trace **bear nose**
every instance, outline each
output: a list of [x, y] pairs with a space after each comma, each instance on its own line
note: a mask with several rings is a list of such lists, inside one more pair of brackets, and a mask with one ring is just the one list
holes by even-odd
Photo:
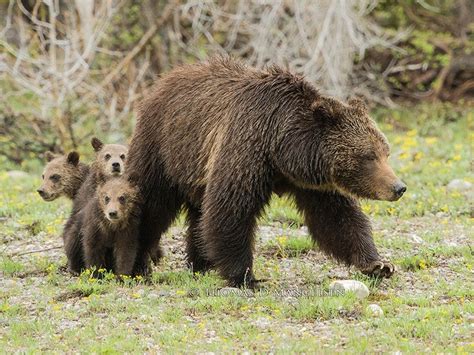
[[41, 197], [42, 196], [44, 195], [44, 190], [42, 188], [38, 188], [40, 189], [37, 189], [37, 191]]
[[108, 214], [111, 219], [114, 219], [118, 217], [118, 215], [117, 211], [110, 211]]
[[119, 162], [115, 162], [111, 164], [113, 165], [112, 166], [114, 170], [120, 170], [120, 164]]
[[407, 189], [406, 185], [400, 182], [401, 183], [397, 183], [394, 187], [394, 191], [397, 196], [397, 197], [401, 197], [406, 191]]

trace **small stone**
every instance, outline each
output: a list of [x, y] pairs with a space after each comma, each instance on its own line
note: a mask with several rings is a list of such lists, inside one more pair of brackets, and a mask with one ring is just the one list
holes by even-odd
[[409, 236], [414, 243], [417, 244], [422, 244], [424, 242], [423, 239], [416, 234], [413, 233], [409, 235]]
[[447, 186], [448, 191], [449, 190], [462, 191], [467, 191], [471, 189], [472, 187], [472, 183], [465, 181], [461, 179], [453, 179], [452, 182], [451, 180]]
[[266, 318], [261, 317], [261, 318], [256, 319], [254, 322], [255, 326], [259, 328], [264, 329], [270, 328], [271, 324], [270, 320]]
[[382, 309], [379, 305], [375, 304], [369, 304], [367, 307], [367, 312], [371, 315], [377, 317], [383, 316], [384, 313]]
[[366, 285], [360, 281], [354, 280], [338, 280], [332, 282], [329, 287], [331, 291], [343, 293], [350, 292], [354, 292], [355, 295], [360, 299], [367, 297], [370, 293], [370, 292]]
[[15, 178], [13, 179], [20, 178], [25, 178], [29, 177], [29, 174], [23, 171], [16, 170], [12, 170], [7, 172], [7, 176], [10, 178]]

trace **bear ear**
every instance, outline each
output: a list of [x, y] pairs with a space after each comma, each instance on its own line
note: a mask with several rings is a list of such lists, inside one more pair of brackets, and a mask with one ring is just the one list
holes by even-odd
[[100, 186], [104, 185], [107, 180], [107, 179], [106, 175], [102, 172], [101, 171], [97, 171], [95, 174], [95, 179], [97, 184]]
[[360, 98], [357, 97], [349, 99], [348, 104], [353, 108], [362, 113], [367, 114], [368, 112], [368, 107], [364, 100]]
[[98, 138], [94, 137], [91, 140], [91, 144], [95, 152], [97, 152], [101, 150], [103, 146], [103, 143]]
[[136, 187], [138, 186], [139, 176], [140, 175], [136, 172], [132, 172], [127, 174], [127, 180], [130, 184], [131, 186]]
[[58, 157], [57, 156], [57, 155], [50, 151], [46, 151], [44, 155], [45, 158], [47, 162], [49, 162]]
[[331, 104], [331, 103], [324, 99], [320, 99], [312, 103], [311, 107], [313, 114], [314, 117], [320, 120], [330, 120], [334, 118], [334, 109]]
[[74, 151], [73, 151], [69, 153], [68, 152], [67, 158], [67, 162], [72, 165], [75, 166], [77, 166], [79, 162], [80, 157], [78, 152]]

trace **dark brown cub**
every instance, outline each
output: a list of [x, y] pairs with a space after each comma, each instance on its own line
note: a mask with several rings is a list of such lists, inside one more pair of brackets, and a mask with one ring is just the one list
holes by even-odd
[[127, 179], [123, 177], [117, 178], [110, 178], [106, 181], [104, 175], [98, 177], [99, 184], [95, 195], [83, 210], [81, 233], [86, 268], [96, 267], [97, 269], [110, 267], [107, 263], [107, 256], [110, 252], [113, 256], [113, 271], [118, 275], [131, 275], [133, 270], [138, 245], [137, 234], [138, 225], [140, 220], [140, 197], [139, 192], [132, 178]]

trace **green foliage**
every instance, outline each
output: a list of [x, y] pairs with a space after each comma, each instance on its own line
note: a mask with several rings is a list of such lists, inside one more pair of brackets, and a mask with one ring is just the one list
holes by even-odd
[[[375, 50], [376, 54], [371, 58], [370, 53], [367, 60], [374, 63], [381, 72], [387, 69], [388, 61], [381, 65], [380, 58], [390, 58], [390, 63], [405, 68], [388, 75], [386, 81], [397, 96], [416, 98], [429, 97], [459, 99], [458, 95], [452, 97], [448, 87], [453, 84], [455, 71], [447, 84], [445, 75], [441, 75], [443, 68], [449, 72], [450, 66], [456, 58], [460, 58], [471, 53], [474, 46], [474, 41], [467, 41], [460, 33], [472, 33], [472, 29], [463, 17], [463, 11], [473, 11], [472, 2], [451, 0], [438, 0], [427, 2], [408, 0], [397, 1], [387, 0], [380, 0], [370, 16], [390, 35], [394, 36], [403, 31], [407, 32], [404, 37], [398, 44], [396, 49], [389, 50], [382, 48]], [[465, 79], [460, 79], [456, 85], [460, 85]], [[465, 10], [461, 3], [465, 5]]]

